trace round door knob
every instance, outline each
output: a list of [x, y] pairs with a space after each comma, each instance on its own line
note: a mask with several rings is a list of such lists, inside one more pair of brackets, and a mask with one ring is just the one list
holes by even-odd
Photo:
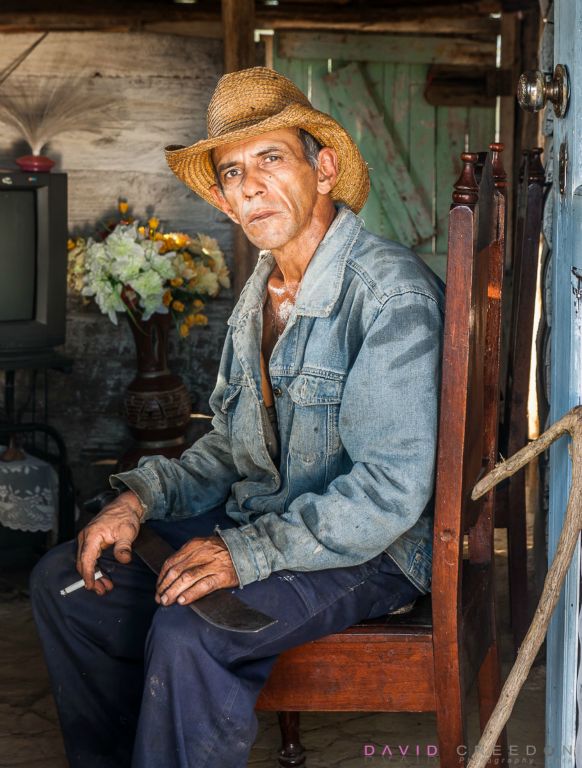
[[539, 71], [527, 71], [519, 77], [517, 89], [517, 97], [520, 107], [526, 111], [535, 112], [540, 111], [549, 100], [553, 105], [556, 117], [560, 118], [565, 115], [569, 100], [569, 83], [567, 69], [562, 65], [557, 65], [554, 72], [553, 76], [546, 75]]

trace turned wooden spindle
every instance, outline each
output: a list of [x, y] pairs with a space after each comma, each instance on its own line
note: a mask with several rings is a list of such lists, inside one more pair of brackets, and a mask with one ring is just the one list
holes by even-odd
[[454, 190], [452, 196], [453, 204], [460, 205], [474, 206], [478, 200], [478, 186], [475, 174], [475, 166], [479, 158], [478, 154], [474, 153], [462, 153], [461, 158], [463, 165], [460, 175], [454, 186]]

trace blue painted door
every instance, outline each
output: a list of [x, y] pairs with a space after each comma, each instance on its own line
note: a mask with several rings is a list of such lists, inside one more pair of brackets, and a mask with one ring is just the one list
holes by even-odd
[[[553, 234], [552, 279], [551, 378], [550, 417], [554, 422], [572, 407], [582, 402], [582, 371], [580, 363], [582, 303], [575, 293], [582, 285], [576, 277], [576, 269], [582, 273], [582, 107], [582, 0], [556, 0], [554, 62], [566, 65], [569, 71], [571, 87], [570, 103], [565, 118], [554, 120], [553, 197], [554, 223]], [[547, 657], [546, 732], [546, 763], [549, 767], [582, 765], [582, 738], [576, 735], [576, 688], [578, 653], [580, 554], [577, 550], [548, 633]], [[550, 456], [550, 506], [548, 526], [548, 557], [553, 559], [565, 512], [571, 475], [567, 441], [563, 439], [553, 446]], [[563, 193], [560, 189], [560, 154], [567, 157], [566, 172], [562, 176]]]

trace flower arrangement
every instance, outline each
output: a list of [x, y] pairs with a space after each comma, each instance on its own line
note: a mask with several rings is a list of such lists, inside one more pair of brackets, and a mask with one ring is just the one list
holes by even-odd
[[128, 215], [128, 203], [122, 199], [117, 207], [121, 216], [120, 222], [108, 227], [99, 239], [78, 237], [68, 241], [68, 283], [71, 290], [79, 292], [88, 299], [93, 298], [101, 310], [116, 325], [118, 313], [127, 313], [134, 319], [148, 320], [154, 313], [171, 314], [181, 337], [187, 337], [192, 326], [207, 325], [208, 319], [202, 310], [206, 299], [216, 297], [222, 288], [230, 288], [230, 278], [223, 254], [216, 240], [204, 234], [198, 234], [193, 237], [184, 233], [163, 233], [158, 219], [152, 216], [144, 226]]

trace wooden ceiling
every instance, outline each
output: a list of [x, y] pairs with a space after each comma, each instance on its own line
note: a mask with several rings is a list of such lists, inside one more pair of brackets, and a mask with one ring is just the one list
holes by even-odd
[[[499, 20], [491, 16], [504, 11], [524, 10], [535, 5], [537, 0], [389, 0], [280, 0], [276, 6], [272, 0], [255, 0], [255, 27], [262, 29], [321, 29], [354, 31], [484, 35], [497, 34]], [[173, 32], [180, 34], [222, 37], [221, 0], [199, 0], [191, 4], [174, 0], [4, 0], [0, 6], [0, 31], [6, 32], [50, 30], [81, 30], [98, 29], [116, 31], [136, 30]]]

